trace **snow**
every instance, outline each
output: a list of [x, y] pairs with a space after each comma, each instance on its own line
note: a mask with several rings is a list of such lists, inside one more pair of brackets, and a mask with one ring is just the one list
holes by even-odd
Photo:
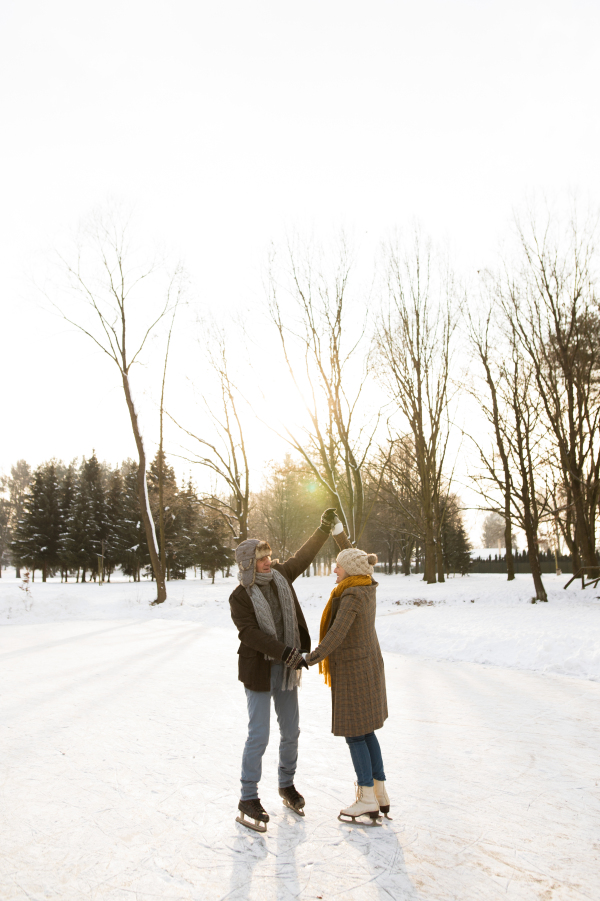
[[[267, 836], [258, 836], [235, 823], [246, 715], [244, 692], [236, 677], [237, 640], [226, 602], [235, 580], [169, 582], [167, 604], [152, 609], [153, 585], [121, 582], [103, 586], [34, 582], [28, 612], [18, 582], [3, 577], [0, 583], [0, 899], [57, 899], [102, 901], [180, 899], [401, 899], [475, 901], [479, 899], [595, 899], [600, 896], [597, 837], [600, 824], [600, 602], [592, 589], [561, 588], [567, 578], [545, 577], [550, 603], [531, 605], [531, 577], [519, 575], [513, 584], [496, 575], [475, 575], [428, 587], [416, 576], [380, 576], [378, 628], [386, 665], [390, 718], [380, 732], [394, 819], [377, 829], [344, 825], [336, 820], [340, 807], [352, 801], [354, 777], [346, 744], [330, 734], [330, 698], [314, 667], [305, 677], [301, 697], [301, 738], [297, 785], [308, 801], [304, 821], [282, 806], [276, 790], [276, 723], [264, 763], [261, 797], [271, 816]], [[333, 578], [312, 578], [295, 582], [314, 637]]]
[[[548, 603], [531, 604], [533, 589], [531, 576], [522, 574], [509, 584], [503, 574], [476, 574], [448, 579], [444, 584], [426, 585], [420, 576], [378, 575], [378, 632], [382, 648], [390, 652], [573, 676], [600, 681], [600, 599], [594, 589], [581, 590], [577, 582], [563, 589], [570, 576], [544, 575], [544, 581], [549, 597]], [[190, 621], [230, 628], [228, 597], [237, 583], [234, 577], [216, 580], [213, 586], [209, 580], [189, 580], [169, 583], [169, 601], [156, 609], [147, 605], [155, 595], [153, 584], [118, 581], [101, 587], [94, 583], [79, 585], [55, 581], [31, 584], [30, 612], [26, 610], [25, 597], [16, 580], [3, 577], [0, 587], [0, 624], [131, 618]], [[300, 578], [296, 584], [312, 635], [316, 638], [322, 609], [330, 593], [333, 577]]]

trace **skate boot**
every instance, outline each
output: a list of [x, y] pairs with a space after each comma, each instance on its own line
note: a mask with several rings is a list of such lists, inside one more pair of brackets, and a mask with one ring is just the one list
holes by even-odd
[[386, 819], [393, 819], [389, 816], [390, 802], [385, 786], [385, 781], [381, 781], [374, 779], [374, 791], [381, 813], [383, 813]]
[[[238, 805], [241, 816], [236, 817], [236, 821], [250, 829], [262, 833], [267, 831], [267, 824], [270, 818], [262, 806], [259, 799], [257, 798], [245, 801], [241, 799]], [[246, 815], [254, 819], [254, 824], [245, 819]]]
[[344, 822], [350, 822], [355, 823], [358, 817], [367, 816], [371, 822], [359, 821], [362, 825], [381, 826], [381, 822], [378, 802], [375, 794], [374, 787], [356, 785], [356, 800], [353, 804], [346, 808], [341, 810], [337, 820]]
[[305, 814], [303, 809], [305, 805], [305, 799], [296, 789], [294, 785], [287, 787], [279, 788], [279, 794], [281, 797], [285, 806], [304, 818]]

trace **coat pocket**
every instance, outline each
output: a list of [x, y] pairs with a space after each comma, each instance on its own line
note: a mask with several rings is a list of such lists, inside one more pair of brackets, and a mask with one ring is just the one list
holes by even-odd
[[360, 647], [351, 647], [347, 648], [338, 648], [334, 653], [335, 662], [340, 663], [353, 662], [363, 660], [369, 656], [369, 651]]

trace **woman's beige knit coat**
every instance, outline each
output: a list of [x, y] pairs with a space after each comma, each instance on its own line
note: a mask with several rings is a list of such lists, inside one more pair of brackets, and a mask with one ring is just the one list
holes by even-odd
[[332, 605], [331, 625], [322, 642], [306, 659], [311, 666], [329, 656], [331, 676], [332, 711], [332, 733], [341, 736], [354, 736], [366, 734], [382, 727], [388, 715], [384, 665], [375, 628], [377, 582], [369, 586], [355, 586], [346, 589], [339, 598], [334, 598]]

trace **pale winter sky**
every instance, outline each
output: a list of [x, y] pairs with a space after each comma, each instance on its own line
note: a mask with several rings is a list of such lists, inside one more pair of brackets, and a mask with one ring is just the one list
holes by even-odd
[[[393, 228], [419, 220], [431, 235], [449, 244], [465, 276], [493, 260], [498, 240], [506, 233], [512, 210], [532, 190], [553, 196], [572, 189], [594, 202], [599, 199], [597, 38], [600, 31], [600, 4], [583, 0], [422, 2], [274, 2], [137, 2], [3, 2], [0, 13], [0, 49], [2, 153], [0, 223], [3, 418], [0, 471], [22, 456], [34, 464], [53, 455], [66, 459], [92, 451], [114, 463], [135, 451], [115, 371], [84, 339], [45, 311], [29, 280], [63, 232], [109, 195], [134, 205], [143, 228], [184, 260], [192, 279], [194, 307], [183, 317], [172, 384], [182, 411], [183, 376], [202, 382], [204, 360], [193, 323], [195, 314], [211, 311], [225, 327], [236, 312], [255, 324], [264, 316], [262, 274], [269, 244], [291, 229], [328, 235], [342, 224], [354, 235], [366, 272], [379, 241]], [[157, 371], [145, 369], [145, 400], [151, 453], [156, 430]], [[260, 355], [263, 365], [262, 390], [279, 385], [278, 358], [269, 336]], [[264, 458], [281, 454], [268, 440]]]

